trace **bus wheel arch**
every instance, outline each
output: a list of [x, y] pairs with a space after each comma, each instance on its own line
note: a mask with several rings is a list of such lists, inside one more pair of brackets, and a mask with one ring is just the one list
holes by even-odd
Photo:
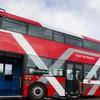
[[42, 100], [46, 97], [48, 93], [46, 85], [41, 82], [34, 82], [36, 83], [32, 83], [29, 88], [28, 95], [31, 100], [34, 100], [32, 99], [37, 100]]

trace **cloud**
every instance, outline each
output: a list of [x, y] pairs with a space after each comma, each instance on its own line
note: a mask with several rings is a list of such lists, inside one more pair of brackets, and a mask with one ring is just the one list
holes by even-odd
[[91, 2], [88, 2], [88, 8], [93, 10], [98, 14], [99, 13], [100, 15], [100, 0], [91, 0]]
[[79, 34], [81, 34], [85, 32], [86, 28], [86, 26], [85, 28], [86, 24], [85, 20], [83, 20], [79, 17], [72, 14], [68, 12], [57, 12], [53, 14], [51, 12], [51, 16], [50, 13], [45, 16], [46, 17], [42, 16], [41, 17], [39, 21], [44, 24], [48, 24], [47, 25], [49, 24], [50, 27], [50, 25], [56, 27], [54, 28], [59, 28], [59, 29], [71, 32]]
[[100, 34], [99, 36], [100, 28], [99, 30], [100, 22], [100, 9], [99, 4], [100, 4], [99, 0], [91, 0], [91, 2], [86, 0], [74, 0], [76, 1], [70, 0], [5, 0], [7, 1], [1, 0], [0, 3], [0, 7], [5, 8], [7, 11], [8, 12], [21, 16], [32, 19], [38, 21], [44, 25], [49, 28], [49, 27], [53, 27], [60, 30], [65, 30], [67, 32], [71, 32], [76, 34], [85, 35], [95, 38], [100, 40]]
[[41, 9], [41, 4], [40, 6], [41, 2], [40, 1], [42, 0], [30, 0], [30, 3], [29, 0], [6, 0], [6, 2], [3, 1], [3, 0], [1, 1], [0, 2], [0, 6], [6, 10], [7, 12], [22, 16], [30, 18], [34, 18], [37, 14], [38, 17], [41, 12], [39, 11], [43, 11]]

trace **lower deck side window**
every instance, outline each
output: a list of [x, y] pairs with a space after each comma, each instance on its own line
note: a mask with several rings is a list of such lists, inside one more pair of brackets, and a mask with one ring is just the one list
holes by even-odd
[[3, 18], [1, 26], [2, 29], [6, 29], [7, 30], [21, 33], [25, 34], [26, 32], [26, 24], [22, 22], [14, 20], [7, 18]]

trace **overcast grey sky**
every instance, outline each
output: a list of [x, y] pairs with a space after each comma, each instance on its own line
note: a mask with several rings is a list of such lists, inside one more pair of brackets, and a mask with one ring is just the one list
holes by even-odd
[[77, 34], [88, 36], [95, 38], [99, 40], [100, 40], [100, 0], [0, 0], [0, 7], [5, 9], [7, 12], [22, 16], [28, 18], [38, 21], [45, 26], [49, 28], [49, 27], [53, 27], [59, 29], [59, 30], [63, 30], [67, 32], [71, 32]]

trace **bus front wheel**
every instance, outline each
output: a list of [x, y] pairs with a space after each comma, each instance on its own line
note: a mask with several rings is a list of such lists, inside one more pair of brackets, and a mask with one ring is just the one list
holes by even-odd
[[32, 100], [43, 100], [45, 96], [46, 98], [47, 95], [47, 90], [45, 86], [46, 85], [44, 85], [40, 83], [34, 83], [36, 84], [32, 84], [29, 89], [29, 98]]

